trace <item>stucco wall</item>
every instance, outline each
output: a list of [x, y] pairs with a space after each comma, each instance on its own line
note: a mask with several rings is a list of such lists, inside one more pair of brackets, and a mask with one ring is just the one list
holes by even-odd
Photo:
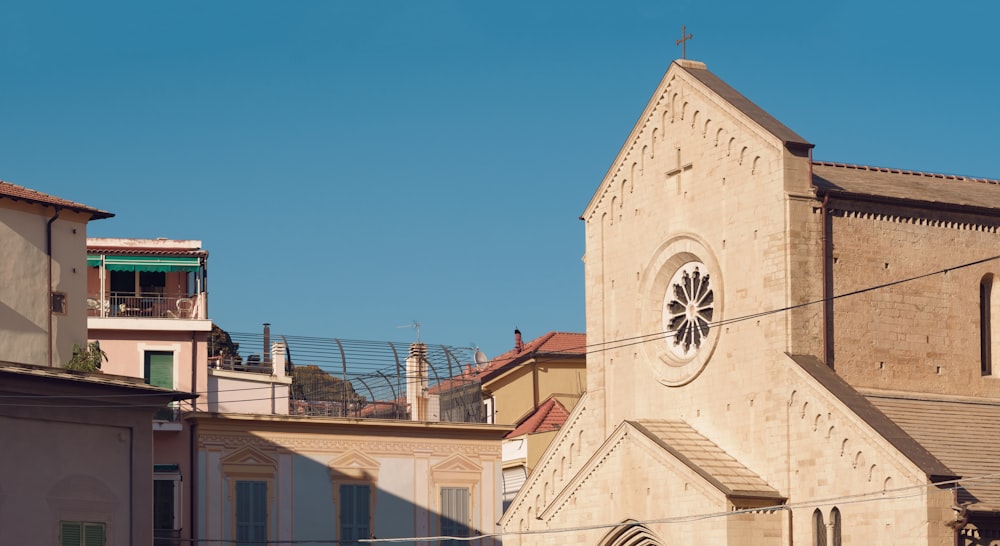
[[[37, 365], [49, 365], [50, 300], [49, 287], [50, 258], [48, 254], [47, 225], [54, 214], [55, 209], [2, 201], [0, 205], [0, 238], [4, 243], [5, 258], [0, 265], [0, 278], [5, 279], [0, 289], [0, 328], [6, 341], [3, 357], [6, 361]], [[52, 365], [60, 366], [70, 360], [74, 343], [84, 345], [86, 341], [86, 293], [85, 250], [87, 216], [63, 211], [51, 225], [51, 291], [66, 294], [66, 314], [52, 314]]]

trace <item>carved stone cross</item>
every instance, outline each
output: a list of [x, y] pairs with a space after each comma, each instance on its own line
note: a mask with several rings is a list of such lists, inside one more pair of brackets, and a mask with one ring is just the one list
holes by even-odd
[[692, 170], [692, 163], [689, 162], [684, 164], [681, 159], [681, 148], [676, 148], [677, 155], [676, 168], [671, 170], [666, 173], [668, 179], [676, 176], [677, 182], [677, 193], [681, 194], [681, 176], [684, 171]]

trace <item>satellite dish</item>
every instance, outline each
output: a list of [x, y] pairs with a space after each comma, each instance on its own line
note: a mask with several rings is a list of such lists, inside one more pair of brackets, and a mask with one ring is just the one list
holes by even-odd
[[476, 347], [474, 357], [477, 366], [481, 369], [486, 366], [489, 361], [485, 353], [481, 351], [479, 347]]

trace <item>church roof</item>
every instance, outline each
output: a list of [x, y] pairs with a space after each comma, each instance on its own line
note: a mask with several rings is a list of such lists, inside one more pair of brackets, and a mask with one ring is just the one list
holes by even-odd
[[865, 166], [826, 162], [813, 162], [813, 182], [819, 195], [876, 201], [902, 201], [940, 206], [955, 206], [981, 210], [995, 215], [1000, 209], [1000, 181], [994, 180]]
[[683, 421], [663, 420], [628, 421], [635, 428], [715, 486], [729, 496], [773, 499], [777, 502], [784, 500], [780, 493], [759, 476], [747, 468], [734, 458]]
[[784, 146], [804, 148], [811, 148], [815, 146], [810, 143], [729, 85], [709, 70], [701, 63], [679, 60], [674, 63], [683, 69], [767, 131], [783, 141]]
[[953, 471], [961, 476], [964, 489], [959, 491], [958, 498], [960, 502], [972, 501], [971, 510], [1000, 511], [1000, 460], [992, 450], [982, 446], [990, 443], [988, 439], [1000, 437], [1000, 401], [976, 399], [950, 399], [902, 393], [866, 393], [866, 398]]

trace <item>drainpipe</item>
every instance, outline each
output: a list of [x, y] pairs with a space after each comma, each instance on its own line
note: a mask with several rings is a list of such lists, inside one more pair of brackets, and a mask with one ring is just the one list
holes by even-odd
[[823, 313], [824, 317], [822, 334], [823, 356], [824, 363], [830, 368], [834, 368], [833, 342], [832, 338], [833, 320], [833, 271], [832, 264], [833, 260], [832, 251], [833, 247], [832, 238], [832, 220], [829, 209], [829, 193], [823, 197], [822, 205], [823, 239], [822, 249], [823, 257], [823, 271], [822, 275], [823, 289]]
[[[193, 331], [192, 333], [191, 348], [192, 352], [191, 363], [191, 392], [197, 396], [198, 392], [197, 375], [197, 369], [198, 365], [197, 356], [197, 333]], [[197, 397], [192, 399], [191, 403], [192, 407], [192, 411], [197, 411]]]
[[[821, 337], [822, 351], [822, 360], [829, 368], [834, 368], [833, 341], [832, 337], [833, 325], [833, 260], [832, 221], [829, 208], [829, 192], [823, 196], [822, 205], [822, 262], [822, 294], [823, 316]], [[814, 189], [818, 189], [813, 182], [813, 150], [809, 149], [809, 176], [810, 184]]]
[[197, 424], [192, 418], [189, 422], [189, 429], [190, 433], [189, 440], [189, 486], [185, 489], [187, 494], [189, 510], [189, 518], [185, 525], [190, 543], [194, 544], [194, 539], [197, 527], [197, 499], [199, 492], [196, 486], [202, 482], [197, 479]]
[[46, 252], [48, 259], [47, 283], [48, 301], [48, 353], [47, 358], [49, 367], [53, 367], [53, 345], [54, 341], [53, 330], [53, 314], [52, 307], [53, 277], [52, 238], [52, 226], [61, 213], [62, 207], [56, 207], [53, 217], [49, 219], [46, 225]]

